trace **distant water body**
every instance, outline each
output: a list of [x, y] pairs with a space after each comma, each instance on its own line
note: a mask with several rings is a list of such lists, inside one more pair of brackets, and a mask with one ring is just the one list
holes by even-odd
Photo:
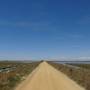
[[64, 64], [66, 63], [71, 64], [90, 64], [90, 61], [54, 61], [52, 62]]

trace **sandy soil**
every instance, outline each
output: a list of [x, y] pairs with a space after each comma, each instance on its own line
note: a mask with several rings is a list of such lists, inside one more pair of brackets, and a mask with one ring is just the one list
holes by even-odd
[[26, 80], [21, 83], [15, 90], [86, 90], [84, 89], [78, 85], [73, 81], [61, 72], [57, 70], [53, 67], [47, 63], [46, 62], [42, 62], [34, 71], [31, 75], [28, 76]]

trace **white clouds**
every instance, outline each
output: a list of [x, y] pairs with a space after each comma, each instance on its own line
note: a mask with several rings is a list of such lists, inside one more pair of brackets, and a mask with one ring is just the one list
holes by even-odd
[[90, 57], [78, 57], [80, 58], [76, 58], [79, 60], [90, 60]]
[[81, 34], [69, 34], [70, 37], [75, 38], [82, 38], [84, 36]]
[[7, 27], [11, 28], [9, 27], [15, 28], [19, 29], [17, 28], [21, 29], [20, 28], [22, 29], [36, 31], [47, 31], [45, 32], [49, 31], [52, 32], [53, 31], [57, 31], [60, 29], [56, 29], [58, 28], [54, 25], [53, 24], [52, 22], [48, 21], [15, 21], [17, 22], [13, 21], [0, 21], [0, 27], [5, 27], [9, 28]]
[[48, 22], [26, 22], [28, 21], [24, 22], [26, 21], [19, 22], [21, 21], [15, 22], [4, 21], [0, 21], [0, 26], [9, 26], [13, 27], [11, 26], [20, 27], [41, 27], [39, 26], [43, 27], [41, 26], [47, 26], [51, 24]]
[[31, 23], [29, 22], [13, 22], [5, 21], [1, 21], [0, 24], [0, 26], [19, 26], [20, 27], [31, 26]]
[[89, 16], [85, 16], [81, 18], [78, 22], [78, 24], [83, 25], [90, 25], [90, 14]]

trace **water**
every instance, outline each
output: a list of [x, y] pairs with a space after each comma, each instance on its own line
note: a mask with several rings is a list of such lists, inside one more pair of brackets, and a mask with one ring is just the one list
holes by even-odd
[[67, 64], [65, 63], [72, 64], [90, 64], [90, 61], [52, 61], [56, 63]]

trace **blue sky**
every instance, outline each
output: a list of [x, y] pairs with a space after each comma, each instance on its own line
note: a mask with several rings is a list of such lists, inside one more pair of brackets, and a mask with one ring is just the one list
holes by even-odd
[[52, 59], [69, 58], [73, 58], [90, 57], [90, 0], [1, 0], [0, 3], [0, 59], [12, 59]]

